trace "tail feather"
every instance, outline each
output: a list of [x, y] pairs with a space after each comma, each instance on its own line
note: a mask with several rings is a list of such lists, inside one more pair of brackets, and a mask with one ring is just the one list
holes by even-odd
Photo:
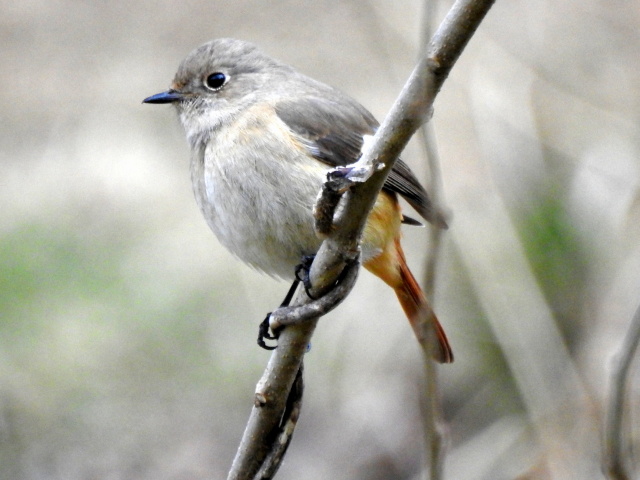
[[382, 253], [365, 263], [365, 267], [393, 288], [419, 342], [425, 351], [431, 353], [436, 360], [442, 363], [453, 363], [453, 353], [443, 328], [440, 324], [417, 281], [409, 269], [398, 236], [390, 242]]
[[[437, 318], [415, 278], [403, 258], [400, 264], [400, 273], [403, 282], [393, 288], [420, 344], [426, 349], [430, 349], [435, 359], [442, 363], [451, 363], [454, 359], [453, 353], [444, 330]], [[433, 339], [430, 346], [430, 339]]]

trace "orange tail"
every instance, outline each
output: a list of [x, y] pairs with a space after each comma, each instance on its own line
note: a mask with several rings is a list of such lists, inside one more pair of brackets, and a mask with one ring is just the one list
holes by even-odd
[[[364, 266], [393, 288], [421, 346], [433, 353], [434, 358], [441, 363], [449, 363], [454, 361], [453, 353], [443, 328], [437, 318], [415, 278], [408, 267], [398, 237], [382, 254], [366, 262]], [[435, 340], [432, 348], [429, 348], [428, 342], [431, 337]]]
[[[399, 266], [402, 279], [402, 283], [394, 288], [395, 292], [404, 311], [407, 316], [417, 338], [420, 343], [423, 347], [427, 345], [428, 340], [434, 333], [437, 344], [432, 348], [435, 359], [442, 363], [452, 363], [454, 358], [452, 350], [450, 346], [444, 330], [437, 318], [415, 278], [409, 269], [403, 255], [401, 255], [402, 260]], [[433, 329], [431, 332], [427, 329]]]

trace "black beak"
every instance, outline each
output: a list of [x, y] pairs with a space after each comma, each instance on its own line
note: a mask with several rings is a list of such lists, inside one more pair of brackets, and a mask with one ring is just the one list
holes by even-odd
[[144, 99], [142, 103], [156, 104], [160, 104], [173, 103], [179, 101], [183, 98], [183, 94], [175, 90], [170, 89], [170, 90], [160, 93], [151, 96]]

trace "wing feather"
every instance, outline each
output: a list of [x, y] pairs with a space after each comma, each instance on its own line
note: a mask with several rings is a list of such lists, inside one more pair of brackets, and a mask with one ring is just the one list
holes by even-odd
[[[357, 102], [338, 91], [333, 89], [327, 89], [323, 98], [310, 96], [297, 99], [287, 99], [279, 101], [275, 106], [276, 114], [298, 137], [311, 155], [320, 161], [331, 166], [342, 166], [356, 162], [360, 158], [364, 135], [373, 135], [379, 125], [373, 116]], [[406, 163], [398, 158], [384, 185], [383, 189], [400, 194], [426, 220], [435, 225], [443, 228], [447, 226], [442, 214], [435, 209], [426, 192]]]

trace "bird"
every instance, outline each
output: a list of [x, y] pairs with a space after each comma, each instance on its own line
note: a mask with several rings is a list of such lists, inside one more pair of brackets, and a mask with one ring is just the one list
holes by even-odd
[[[354, 99], [337, 89], [303, 74], [292, 67], [267, 55], [252, 43], [232, 38], [220, 38], [208, 42], [192, 51], [181, 63], [169, 89], [144, 99], [145, 104], [171, 104], [175, 106], [191, 151], [190, 170], [195, 199], [206, 221], [222, 245], [247, 264], [274, 277], [292, 279], [301, 259], [315, 255], [323, 240], [315, 233], [313, 210], [316, 199], [329, 170], [354, 163], [360, 157], [365, 139], [374, 134], [379, 124], [371, 113]], [[401, 244], [401, 223], [420, 224], [402, 213], [398, 197], [403, 197], [422, 218], [440, 228], [448, 228], [444, 216], [432, 203], [427, 193], [406, 163], [398, 159], [386, 180], [367, 219], [361, 241], [361, 264], [393, 289], [420, 343], [426, 348], [425, 322], [433, 327], [434, 347], [428, 347], [436, 360], [445, 364], [453, 361], [453, 353], [445, 332], [408, 265]]]

